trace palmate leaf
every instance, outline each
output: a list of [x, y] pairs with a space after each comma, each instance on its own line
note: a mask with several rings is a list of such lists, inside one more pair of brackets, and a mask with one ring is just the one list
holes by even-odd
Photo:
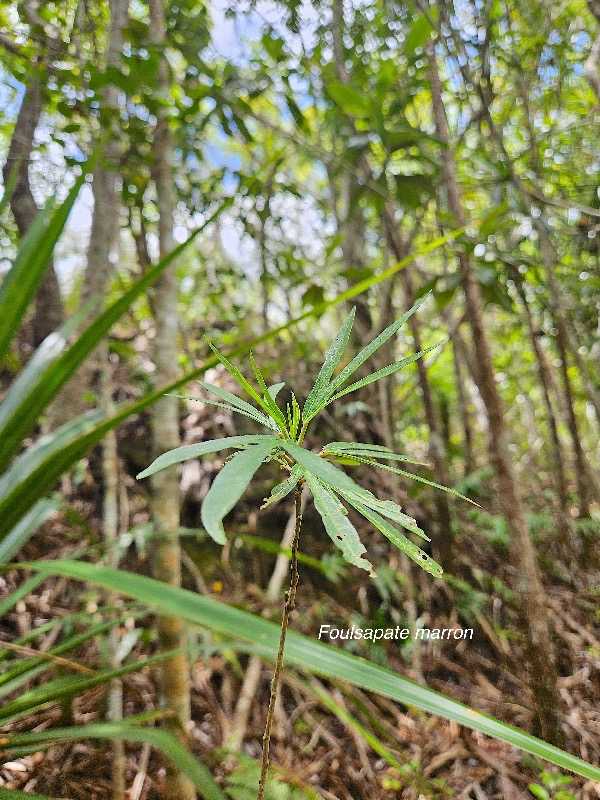
[[244, 450], [235, 454], [233, 458], [227, 462], [213, 481], [201, 507], [201, 520], [207, 532], [218, 544], [226, 544], [226, 539], [222, 520], [238, 501], [261, 464], [279, 444], [280, 440], [276, 437], [261, 437], [264, 441], [251, 445]]
[[334, 493], [315, 476], [309, 472], [306, 472], [306, 481], [313, 495], [315, 506], [323, 521], [326, 530], [331, 539], [341, 551], [345, 559], [352, 564], [368, 571], [371, 576], [375, 576], [372, 564], [367, 560], [361, 557], [366, 550], [360, 539], [356, 530], [349, 520], [345, 509]]
[[158, 457], [150, 466], [136, 476], [138, 480], [147, 477], [163, 469], [190, 459], [196, 458], [226, 449], [237, 449], [268, 442], [272, 442], [271, 449], [280, 443], [280, 439], [274, 436], [266, 435], [241, 435], [203, 442], [196, 444], [183, 446], [167, 452]]
[[441, 566], [431, 558], [423, 551], [400, 532], [390, 523], [372, 509], [365, 505], [355, 495], [347, 495], [348, 502], [352, 504], [356, 510], [376, 527], [399, 549], [404, 552], [424, 570], [436, 577], [441, 577], [443, 573]]
[[334, 371], [339, 362], [348, 343], [355, 315], [357, 309], [353, 308], [340, 329], [327, 353], [325, 360], [314, 385], [306, 400], [302, 414], [303, 423], [307, 423], [326, 405], [329, 394], [329, 384]]

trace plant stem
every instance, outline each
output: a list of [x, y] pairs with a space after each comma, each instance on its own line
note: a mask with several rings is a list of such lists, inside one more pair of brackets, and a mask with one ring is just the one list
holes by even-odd
[[290, 571], [290, 584], [285, 596], [285, 601], [281, 627], [279, 646], [276, 658], [274, 674], [272, 679], [267, 719], [263, 736], [262, 759], [261, 772], [258, 790], [257, 800], [263, 800], [265, 791], [267, 774], [269, 765], [269, 752], [271, 733], [274, 717], [279, 680], [283, 665], [283, 656], [290, 615], [295, 608], [296, 592], [299, 578], [298, 569], [298, 548], [302, 517], [302, 487], [303, 481], [298, 482], [295, 492], [295, 529], [291, 548]]

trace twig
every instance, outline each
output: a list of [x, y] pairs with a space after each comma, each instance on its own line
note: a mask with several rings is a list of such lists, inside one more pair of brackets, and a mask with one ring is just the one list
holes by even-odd
[[95, 670], [74, 661], [55, 655], [17, 644], [0, 640], [0, 649], [4, 648], [33, 657], [50, 660], [69, 669], [91, 675], [96, 675]]
[[266, 724], [263, 739], [262, 761], [257, 800], [264, 800], [266, 780], [269, 764], [269, 748], [279, 681], [283, 665], [283, 655], [290, 614], [295, 608], [296, 592], [299, 578], [298, 569], [298, 548], [302, 517], [302, 491], [303, 483], [301, 480], [296, 487], [295, 494], [295, 524], [294, 537], [292, 543], [290, 565], [290, 585], [285, 597], [284, 611], [281, 626], [280, 640], [272, 683]]

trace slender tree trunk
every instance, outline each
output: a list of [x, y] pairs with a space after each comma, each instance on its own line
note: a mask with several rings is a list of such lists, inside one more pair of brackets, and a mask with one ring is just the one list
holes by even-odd
[[[13, 132], [3, 172], [4, 185], [7, 186], [11, 177], [16, 173], [16, 181], [10, 199], [10, 205], [21, 240], [30, 228], [39, 210], [32, 192], [29, 175], [29, 166], [33, 149], [34, 137], [43, 109], [43, 94], [41, 84], [37, 78], [32, 77], [26, 89]], [[60, 289], [53, 263], [50, 263], [43, 277], [35, 299], [35, 308], [33, 322], [33, 345], [37, 346], [45, 337], [62, 325], [64, 321], [64, 312]]]
[[542, 347], [522, 284], [519, 280], [519, 276], [515, 273], [514, 278], [518, 293], [521, 300], [530, 341], [535, 354], [539, 381], [542, 389], [548, 424], [550, 429], [550, 439], [552, 464], [551, 471], [553, 476], [558, 503], [557, 525], [561, 541], [564, 545], [569, 542], [571, 537], [567, 481], [564, 469], [565, 459], [563, 455], [558, 429], [557, 421], [551, 399], [549, 377], [547, 373], [549, 366], [542, 351]]
[[[502, 400], [496, 383], [492, 355], [485, 326], [481, 293], [476, 272], [469, 256], [462, 251], [459, 256], [467, 312], [478, 362], [479, 386], [486, 408], [489, 421], [489, 442], [490, 458], [497, 476], [501, 502], [512, 538], [512, 555], [517, 575], [516, 588], [523, 600], [523, 608], [527, 629], [527, 649], [531, 673], [530, 682], [542, 735], [547, 740], [559, 745], [563, 739], [561, 723], [556, 669], [547, 613], [547, 604], [537, 565], [535, 551], [529, 535], [523, 504], [514, 473], [510, 454]], [[449, 134], [434, 49], [429, 47], [429, 58], [431, 94], [437, 134], [447, 146], [443, 149], [443, 171], [449, 206], [459, 225], [465, 225], [465, 218], [452, 149], [449, 145]]]
[[471, 415], [469, 408], [467, 395], [465, 389], [464, 382], [465, 378], [456, 341], [456, 336], [452, 336], [451, 339], [453, 354], [453, 364], [459, 411], [463, 430], [464, 448], [464, 476], [468, 475], [473, 472], [475, 467], [473, 442], [474, 438]]
[[[153, 477], [150, 507], [156, 537], [153, 543], [152, 570], [155, 577], [171, 585], [181, 586], [181, 553], [178, 532], [180, 525], [179, 483], [176, 467], [159, 472]], [[191, 714], [189, 665], [186, 651], [187, 633], [185, 622], [176, 616], [160, 616], [157, 621], [160, 650], [178, 650], [182, 651], [163, 663], [160, 673], [160, 689], [162, 704], [171, 714], [167, 724], [182, 742], [187, 743]], [[172, 264], [156, 282], [154, 294], [155, 324], [154, 358], [156, 384], [173, 382], [177, 374], [178, 292], [176, 264]], [[153, 177], [159, 214], [159, 246], [161, 259], [174, 249], [173, 235], [175, 200], [172, 160], [174, 148], [172, 137], [165, 114], [163, 108], [158, 113], [153, 145]], [[163, 397], [154, 405], [152, 422], [154, 457], [180, 445], [178, 401], [173, 397]], [[167, 764], [165, 800], [192, 800], [196, 797], [193, 785], [187, 777], [171, 765]], [[165, 11], [161, 0], [150, 0], [150, 31], [153, 44], [160, 49], [165, 46], [166, 34]], [[168, 63], [162, 56], [158, 81], [158, 94], [167, 99], [169, 86]]]

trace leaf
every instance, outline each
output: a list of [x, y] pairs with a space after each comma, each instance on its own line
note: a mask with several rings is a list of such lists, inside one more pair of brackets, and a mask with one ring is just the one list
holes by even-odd
[[317, 477], [324, 483], [338, 489], [359, 493], [363, 491], [361, 487], [353, 481], [354, 480], [337, 468], [325, 459], [291, 441], [280, 441], [281, 448], [287, 452], [295, 461], [303, 466], [307, 472], [311, 473]]
[[[600, 769], [561, 749], [411, 681], [386, 668], [290, 630], [286, 642], [286, 662], [305, 671], [319, 674], [330, 680], [343, 680], [366, 690], [375, 692], [402, 704], [439, 716], [507, 743], [593, 781], [600, 781]], [[279, 626], [251, 613], [229, 606], [222, 601], [168, 585], [148, 577], [87, 563], [65, 560], [20, 563], [18, 568], [37, 570], [42, 576], [61, 575], [112, 590], [134, 598], [167, 615], [175, 616], [219, 634], [252, 643], [263, 656], [273, 661], [278, 650], [280, 633]]]
[[[204, 800], [226, 800], [226, 796], [216, 783], [205, 766], [198, 761], [173, 735], [163, 730], [135, 725], [123, 720], [122, 722], [87, 724], [83, 726], [50, 729], [42, 732], [13, 734], [7, 737], [9, 746], [19, 746], [50, 742], [87, 739], [98, 739], [121, 740], [139, 743], [149, 744], [164, 753], [173, 763], [180, 770], [190, 779]], [[12, 795], [17, 800], [39, 796], [16, 792]], [[8, 790], [0, 790], [1, 797]]]
[[377, 528], [399, 549], [404, 552], [423, 569], [436, 577], [441, 577], [443, 571], [440, 565], [432, 559], [417, 546], [407, 538], [392, 525], [375, 511], [365, 505], [353, 496], [348, 496], [348, 501], [353, 505], [356, 510]]
[[407, 311], [397, 320], [380, 333], [375, 339], [359, 352], [332, 382], [330, 386], [330, 394], [332, 395], [359, 367], [397, 332], [400, 328], [425, 302], [428, 299], [430, 292], [422, 297]]
[[266, 435], [240, 435], [242, 436], [227, 437], [191, 445], [186, 445], [167, 452], [158, 457], [150, 466], [136, 476], [138, 480], [146, 477], [175, 464], [212, 453], [231, 448], [242, 448], [253, 445], [271, 442], [271, 450], [281, 441], [277, 437]]
[[371, 576], [375, 575], [372, 564], [361, 556], [366, 550], [360, 539], [356, 530], [347, 517], [347, 512], [336, 496], [316, 477], [309, 472], [306, 472], [306, 481], [313, 495], [315, 506], [323, 521], [326, 530], [331, 539], [341, 551], [345, 559], [352, 564], [368, 571]]
[[277, 405], [274, 399], [269, 392], [264, 377], [257, 364], [251, 350], [249, 356], [254, 373], [263, 393], [263, 398], [268, 408], [271, 415], [277, 422], [282, 431], [286, 430], [285, 418], [282, 412]]
[[261, 509], [280, 501], [285, 497], [295, 488], [299, 481], [304, 475], [304, 470], [299, 464], [295, 464], [290, 474], [287, 479], [273, 487], [270, 496], [266, 498], [261, 507]]
[[338, 81], [332, 81], [326, 84], [326, 91], [335, 103], [348, 115], [359, 117], [369, 116], [369, 106], [365, 98], [355, 90]]
[[420, 462], [412, 460], [405, 456], [393, 453], [389, 448], [376, 445], [358, 443], [336, 442], [332, 442], [325, 446], [322, 451], [325, 456], [338, 456], [352, 458], [356, 456], [360, 456], [364, 458], [383, 459], [398, 461], [415, 465], [429, 467], [430, 465], [425, 462]]
[[370, 458], [362, 458], [356, 455], [356, 459], [366, 464], [407, 477], [418, 482], [423, 483], [451, 494], [472, 504], [479, 507], [477, 503], [455, 490], [445, 486], [400, 469], [392, 467], [388, 465], [379, 463]]
[[406, 36], [404, 44], [404, 53], [408, 56], [412, 56], [417, 49], [421, 48], [427, 43], [432, 31], [432, 27], [428, 17], [424, 14], [420, 14], [415, 20], [412, 25]]
[[314, 385], [306, 400], [302, 414], [303, 423], [307, 423], [324, 405], [328, 396], [329, 383], [334, 370], [340, 360], [347, 345], [351, 331], [356, 311], [354, 306], [333, 340]]
[[279, 382], [268, 387], [268, 392], [274, 401], [278, 394], [285, 385], [285, 382]]
[[7, 563], [21, 548], [48, 518], [51, 514], [59, 508], [62, 502], [60, 496], [49, 499], [43, 499], [36, 502], [7, 535], [0, 540], [0, 565]]
[[334, 395], [331, 399], [331, 402], [347, 394], [397, 372], [445, 343], [448, 340], [442, 340], [437, 344], [416, 353], [410, 356], [381, 369], [359, 381], [352, 384], [348, 387]]
[[418, 525], [415, 519], [403, 513], [398, 505], [392, 501], [388, 500], [381, 500], [371, 493], [364, 490], [360, 495], [353, 493], [342, 491], [339, 492], [349, 502], [355, 500], [395, 522], [401, 525], [411, 532], [427, 541], [431, 540]]
[[229, 461], [225, 465], [214, 479], [201, 507], [201, 520], [207, 532], [218, 544], [226, 544], [226, 539], [222, 521], [225, 516], [235, 505], [247, 487], [254, 474], [272, 451], [281, 443], [277, 437], [261, 437], [264, 441], [252, 445], [237, 454]]
[[237, 367], [234, 366], [226, 357], [222, 355], [212, 343], [208, 342], [210, 348], [216, 356], [219, 361], [229, 373], [262, 408], [268, 412], [269, 410], [267, 403], [263, 400]]
[[176, 394], [169, 394], [169, 396], [187, 400], [200, 402], [227, 410], [233, 413], [238, 413], [245, 416], [274, 431], [278, 431], [277, 425], [268, 417], [251, 406], [248, 406], [253, 409], [252, 413], [227, 403], [223, 403], [205, 398], [200, 398]]

